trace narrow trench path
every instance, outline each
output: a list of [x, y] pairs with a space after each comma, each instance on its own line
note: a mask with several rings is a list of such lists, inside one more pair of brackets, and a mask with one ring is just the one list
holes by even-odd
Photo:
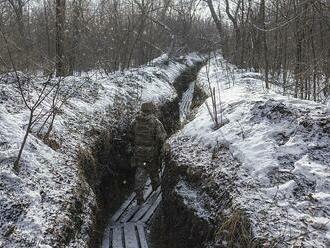
[[[124, 201], [120, 207], [114, 214], [105, 230], [102, 242], [102, 248], [148, 248], [148, 243], [146, 237], [145, 231], [152, 217], [162, 200], [161, 186], [156, 191], [152, 192], [151, 182], [148, 178], [144, 191], [144, 196], [145, 202], [140, 206], [137, 205], [136, 195], [134, 192]], [[179, 104], [180, 122], [183, 123], [189, 116], [195, 88], [195, 81], [191, 81], [186, 91], [182, 93], [182, 98]]]
[[111, 218], [110, 222], [105, 231], [102, 244], [102, 248], [148, 248], [145, 232], [145, 227], [148, 223], [152, 217], [155, 211], [159, 205], [162, 199], [161, 188], [159, 187], [154, 193], [152, 190], [150, 179], [149, 179], [146, 184], [144, 192], [144, 196], [145, 202], [140, 206], [137, 205], [136, 194], [132, 193], [123, 203], [120, 207]]

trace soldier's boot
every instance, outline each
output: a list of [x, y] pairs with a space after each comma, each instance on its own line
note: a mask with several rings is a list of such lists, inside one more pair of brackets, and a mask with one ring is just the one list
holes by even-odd
[[136, 193], [137, 205], [141, 206], [144, 202], [143, 192], [138, 192]]
[[156, 191], [160, 184], [160, 182], [158, 170], [150, 172], [150, 174], [152, 189], [154, 191]]

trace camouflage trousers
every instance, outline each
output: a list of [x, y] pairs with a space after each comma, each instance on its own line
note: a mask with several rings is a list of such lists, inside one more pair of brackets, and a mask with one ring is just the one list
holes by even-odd
[[149, 176], [151, 180], [152, 189], [155, 191], [160, 184], [159, 172], [158, 167], [154, 164], [148, 164], [144, 166], [137, 166], [136, 172], [135, 175], [135, 190], [138, 203], [142, 203], [144, 200], [143, 196], [145, 185]]

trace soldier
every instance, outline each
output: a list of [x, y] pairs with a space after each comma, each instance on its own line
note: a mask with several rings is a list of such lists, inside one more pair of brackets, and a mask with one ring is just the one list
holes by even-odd
[[135, 189], [137, 197], [138, 205], [140, 205], [144, 202], [143, 195], [144, 187], [148, 176], [150, 177], [153, 191], [160, 185], [159, 172], [161, 168], [163, 147], [167, 134], [162, 124], [155, 115], [156, 111], [155, 105], [151, 102], [146, 102], [141, 105], [141, 110], [135, 119], [132, 123], [130, 137], [134, 152], [132, 160], [132, 167], [136, 167], [135, 182]]

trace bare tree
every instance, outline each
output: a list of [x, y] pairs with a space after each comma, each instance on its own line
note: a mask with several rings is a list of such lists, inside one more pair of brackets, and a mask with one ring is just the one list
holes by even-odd
[[[20, 76], [18, 70], [17, 72], [16, 66], [12, 58], [12, 53], [11, 53], [8, 40], [4, 33], [0, 27], [0, 31], [5, 42], [8, 55], [10, 59], [12, 69], [14, 73], [14, 80], [16, 81], [18, 90], [25, 106], [29, 111], [29, 118], [24, 137], [19, 150], [18, 155], [14, 163], [14, 170], [17, 174], [20, 169], [20, 163], [21, 157], [29, 135], [32, 126], [38, 117], [42, 113], [36, 114], [38, 108], [46, 98], [53, 90], [56, 86], [50, 84], [51, 80], [51, 74], [45, 82], [41, 84], [41, 88], [37, 86], [31, 87], [32, 81], [30, 77], [24, 76]], [[36, 96], [33, 101], [33, 92], [29, 92], [32, 90], [35, 90]]]
[[222, 34], [222, 25], [220, 20], [216, 12], [213, 4], [213, 0], [204, 0], [207, 4], [209, 8], [210, 12], [215, 23], [218, 31], [221, 36]]
[[[330, 28], [329, 18], [325, 18], [329, 12], [329, 3], [325, 0], [279, 0], [271, 1], [261, 0], [257, 1], [247, 0], [230, 1], [224, 0], [225, 7], [224, 11], [231, 23], [231, 27], [222, 22], [222, 50], [224, 57], [240, 67], [262, 72], [265, 78], [266, 88], [270, 88], [273, 83], [275, 90], [279, 87], [284, 94], [289, 94], [304, 99], [313, 99], [319, 101], [325, 101], [329, 94], [329, 42], [326, 42], [326, 37], [330, 37]], [[214, 22], [217, 27], [217, 19]]]
[[[211, 107], [206, 101], [206, 106], [208, 110], [208, 112], [212, 120], [214, 125], [214, 129], [216, 129], [220, 128], [222, 124], [221, 101], [220, 87], [221, 86], [217, 85], [217, 89], [213, 86], [212, 86], [210, 78], [210, 68], [211, 58], [211, 54], [209, 54], [209, 57], [208, 62], [206, 66], [206, 72], [208, 87], [211, 99]], [[220, 112], [220, 115], [217, 113]], [[218, 94], [218, 98], [217, 100], [217, 96]]]
[[65, 0], [56, 0], [56, 76], [64, 76], [65, 74], [65, 67], [64, 48], [64, 41], [65, 21]]
[[268, 51], [267, 40], [266, 32], [265, 15], [265, 0], [261, 0], [260, 3], [260, 24], [263, 30], [261, 30], [262, 42], [263, 52], [264, 60], [265, 76], [265, 80], [266, 88], [269, 89], [269, 81], [268, 77], [269, 73]]
[[29, 48], [26, 31], [24, 19], [24, 7], [27, 3], [28, 5], [29, 0], [24, 1], [22, 0], [7, 0], [10, 4], [14, 11], [18, 27], [19, 39], [19, 46], [20, 54], [23, 58], [24, 63], [24, 67], [28, 67], [29, 65], [28, 59], [29, 55]]

